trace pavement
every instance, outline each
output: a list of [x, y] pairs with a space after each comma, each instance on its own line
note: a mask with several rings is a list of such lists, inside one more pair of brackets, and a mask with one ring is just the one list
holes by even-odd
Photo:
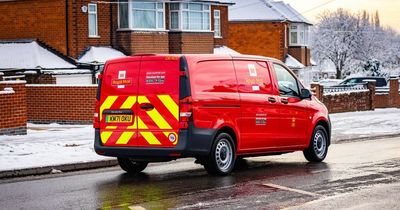
[[[105, 157], [97, 155], [93, 149], [93, 143], [94, 133], [91, 125], [64, 125], [52, 124], [48, 125], [32, 124], [28, 124], [28, 135], [24, 136], [0, 136], [0, 179], [16, 177], [56, 173], [116, 166], [117, 162], [115, 158]], [[387, 109], [377, 109], [373, 111], [343, 113], [330, 115], [332, 123], [332, 143], [339, 143], [357, 141], [372, 140], [380, 138], [386, 138], [400, 136], [400, 123], [397, 122], [400, 117], [400, 109], [392, 108]]]
[[310, 163], [306, 162], [301, 152], [297, 152], [278, 156], [268, 156], [245, 159], [230, 176], [223, 177], [209, 176], [201, 166], [193, 163], [194, 159], [183, 159], [171, 162], [158, 164], [150, 164], [144, 172], [134, 176], [130, 176], [117, 167], [78, 171], [69, 173], [62, 173], [0, 180], [0, 206], [4, 209], [170, 209], [326, 209], [400, 209], [399, 197], [400, 193], [400, 137], [383, 139], [349, 142], [331, 145], [327, 158], [323, 163]]

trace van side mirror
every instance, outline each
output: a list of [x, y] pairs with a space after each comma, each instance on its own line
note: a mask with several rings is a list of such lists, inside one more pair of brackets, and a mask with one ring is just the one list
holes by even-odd
[[302, 89], [301, 92], [301, 97], [300, 95], [301, 99], [310, 99], [312, 96], [312, 94], [310, 90], [308, 89]]

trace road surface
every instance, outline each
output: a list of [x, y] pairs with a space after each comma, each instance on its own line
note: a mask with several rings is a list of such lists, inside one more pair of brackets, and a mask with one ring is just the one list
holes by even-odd
[[180, 209], [330, 209], [344, 208], [353, 209], [400, 209], [400, 150], [400, 138], [391, 138], [335, 144], [330, 147], [328, 157], [324, 163], [314, 164], [307, 163], [300, 152], [277, 156], [250, 158], [242, 162], [239, 167], [231, 176], [223, 177], [209, 176], [200, 165], [195, 165], [192, 159], [184, 159], [174, 162], [151, 165], [141, 174], [136, 176], [130, 176], [126, 174], [117, 167], [112, 168], [15, 179], [0, 180], [0, 203], [1, 209], [165, 209], [169, 208]]

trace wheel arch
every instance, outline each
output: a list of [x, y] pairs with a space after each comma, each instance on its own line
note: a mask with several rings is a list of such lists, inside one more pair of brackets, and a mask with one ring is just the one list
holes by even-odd
[[329, 121], [323, 119], [319, 119], [321, 120], [318, 120], [315, 126], [314, 127], [314, 128], [318, 126], [319, 125], [325, 128], [325, 129], [327, 133], [328, 143], [328, 147], [331, 143], [331, 126]]
[[214, 136], [214, 140], [212, 141], [215, 141], [215, 139], [218, 135], [222, 133], [226, 133], [230, 135], [232, 137], [233, 143], [235, 147], [236, 152], [237, 151], [238, 145], [238, 140], [237, 135], [235, 131], [232, 127], [228, 126], [224, 126], [217, 130], [217, 131]]

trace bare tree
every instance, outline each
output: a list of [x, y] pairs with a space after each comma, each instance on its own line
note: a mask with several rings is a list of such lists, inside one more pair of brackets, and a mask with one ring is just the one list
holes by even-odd
[[337, 78], [342, 78], [344, 74], [343, 73], [344, 68], [354, 57], [359, 36], [359, 19], [348, 11], [343, 9], [339, 9], [334, 12], [325, 12], [319, 16], [319, 24], [315, 28], [312, 44], [314, 56], [319, 60], [330, 60], [335, 65]]

